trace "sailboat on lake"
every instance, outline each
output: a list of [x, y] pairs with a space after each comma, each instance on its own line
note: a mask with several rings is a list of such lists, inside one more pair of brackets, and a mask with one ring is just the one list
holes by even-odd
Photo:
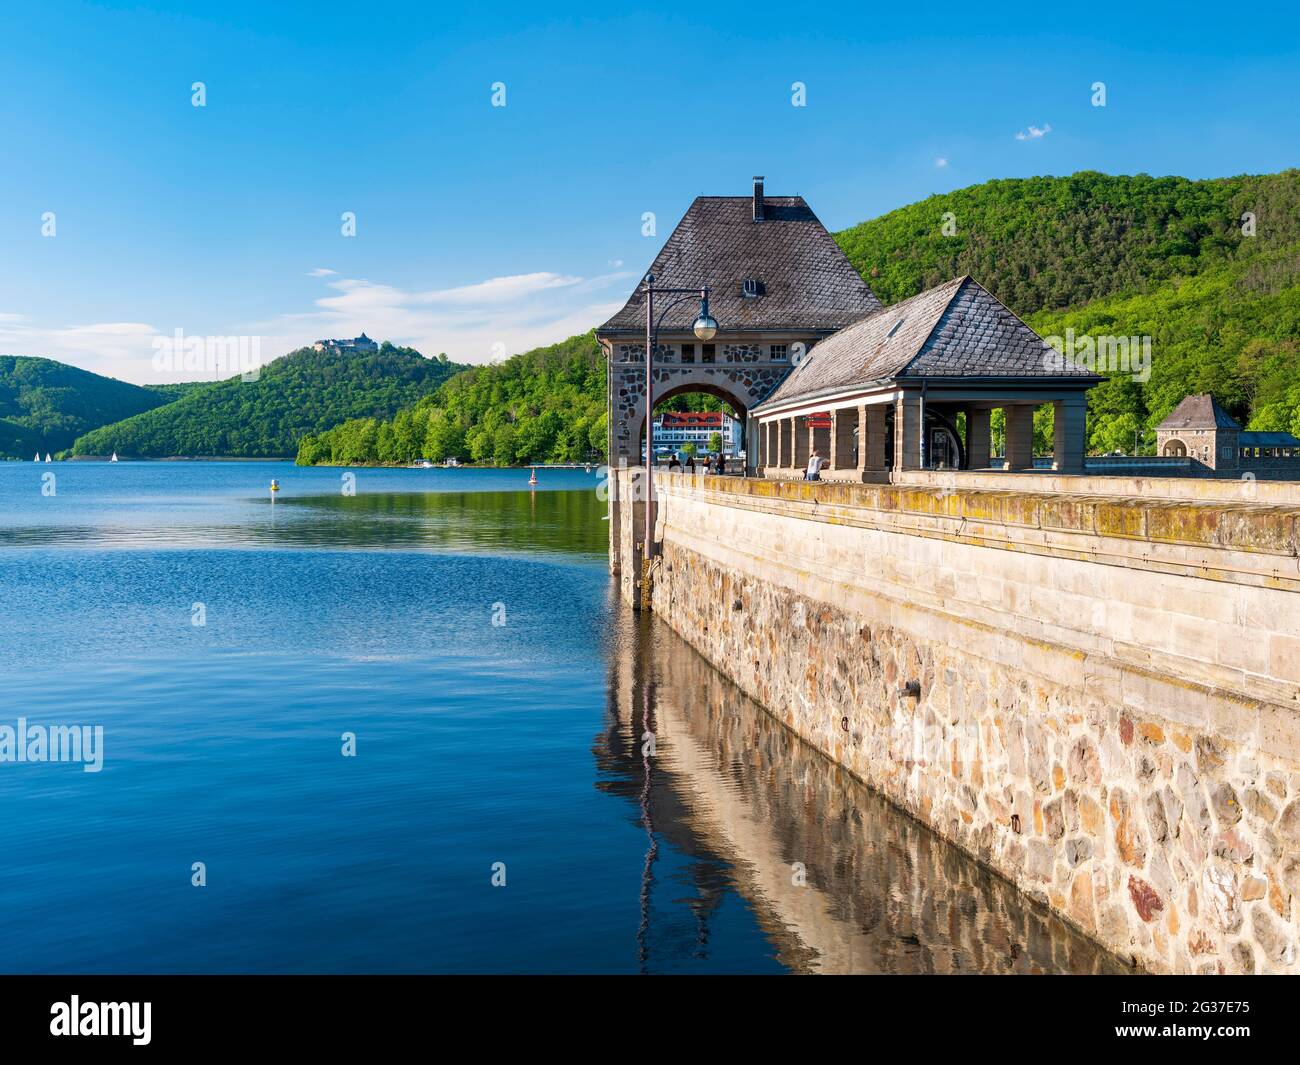
[[45, 463], [49, 463], [53, 461], [52, 460], [50, 453], [46, 453], [45, 460], [44, 458]]
[[116, 452], [113, 452], [110, 459], [110, 462], [118, 462], [118, 458]]
[[39, 451], [35, 455], [33, 462], [39, 462], [41, 461], [41, 457]]

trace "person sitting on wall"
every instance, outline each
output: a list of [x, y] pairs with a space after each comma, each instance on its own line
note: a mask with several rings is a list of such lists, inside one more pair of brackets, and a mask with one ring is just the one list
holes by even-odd
[[821, 481], [820, 472], [826, 462], [820, 455], [818, 450], [814, 448], [809, 459], [808, 466], [805, 475], [805, 479], [811, 481]]
[[680, 470], [681, 466], [677, 453], [673, 452], [670, 456], [668, 466], [669, 470], [677, 469]]

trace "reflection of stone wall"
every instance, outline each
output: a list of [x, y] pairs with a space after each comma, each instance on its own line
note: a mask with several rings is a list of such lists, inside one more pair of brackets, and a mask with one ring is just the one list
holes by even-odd
[[1300, 972], [1300, 715], [1295, 677], [1300, 665], [1300, 575], [1295, 562], [1296, 512], [1218, 504], [1197, 505], [1002, 494], [995, 499], [954, 488], [773, 484], [683, 477], [665, 480], [659, 494], [662, 553], [654, 580], [654, 609], [748, 693], [814, 746], [1112, 948], [1160, 972]]
[[[641, 641], [620, 641], [621, 658], [639, 661], [616, 667], [610, 688], [613, 714], [628, 737], [641, 735], [647, 674], [652, 684], [652, 725], [658, 740], [654, 779], [675, 798], [667, 802], [657, 789], [651, 801], [657, 829], [692, 854], [702, 847], [728, 861], [738, 889], [752, 905], [783, 962], [799, 971], [893, 973], [1097, 972], [1121, 970], [1117, 962], [1001, 879], [899, 811], [778, 723], [663, 625], [657, 623]], [[624, 753], [632, 776], [640, 772], [640, 748], [631, 742]], [[793, 883], [795, 862], [806, 870], [806, 884]]]

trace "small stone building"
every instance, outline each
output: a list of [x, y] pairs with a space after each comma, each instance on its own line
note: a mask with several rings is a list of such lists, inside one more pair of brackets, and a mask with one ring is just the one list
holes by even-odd
[[991, 413], [1000, 407], [1006, 414], [1005, 469], [1033, 469], [1033, 414], [1037, 406], [1051, 402], [1055, 413], [1054, 470], [1083, 473], [1086, 438], [1086, 394], [1101, 378], [1069, 362], [974, 279], [962, 276], [889, 307], [875, 309], [822, 342], [754, 412], [760, 426], [763, 474], [776, 477], [799, 475], [814, 447], [831, 462], [822, 475], [829, 479], [868, 480], [884, 472], [931, 468], [976, 469], [991, 467]]
[[1205, 473], [1222, 473], [1233, 475], [1249, 473], [1268, 478], [1300, 479], [1300, 439], [1286, 432], [1246, 431], [1209, 393], [1187, 396], [1156, 429], [1157, 454], [1162, 457], [1189, 458]]

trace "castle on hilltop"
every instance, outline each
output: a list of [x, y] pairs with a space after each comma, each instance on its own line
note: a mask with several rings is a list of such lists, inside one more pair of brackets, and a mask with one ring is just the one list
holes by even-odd
[[323, 351], [330, 348], [344, 352], [376, 352], [379, 347], [378, 343], [370, 338], [363, 332], [360, 336], [350, 339], [319, 339], [313, 345], [313, 349], [317, 351]]

